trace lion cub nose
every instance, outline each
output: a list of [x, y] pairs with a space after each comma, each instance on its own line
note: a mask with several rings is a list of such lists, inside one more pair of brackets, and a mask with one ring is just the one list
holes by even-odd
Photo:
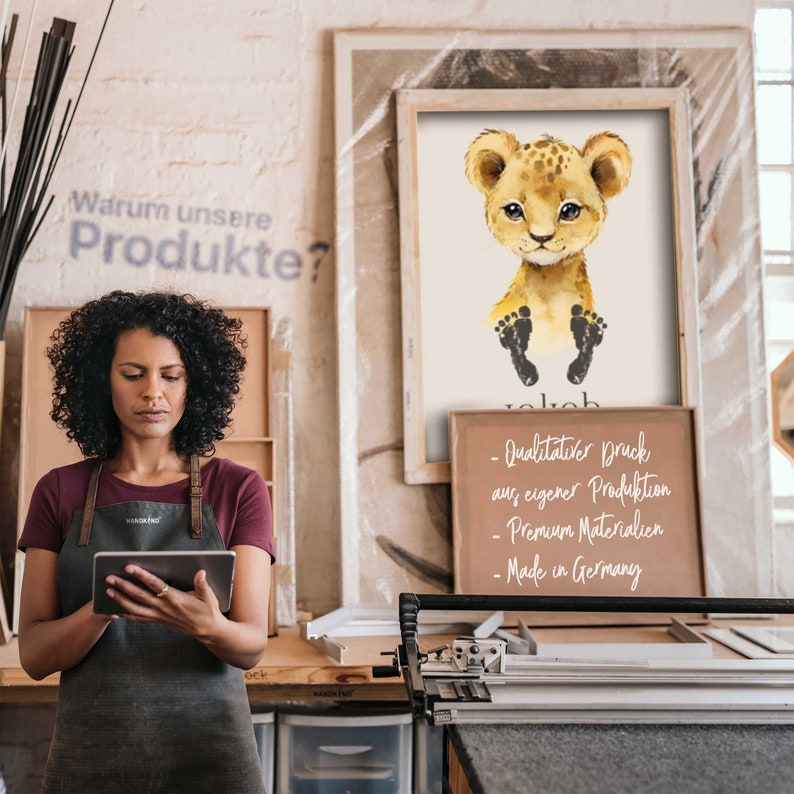
[[553, 238], [554, 234], [541, 235], [537, 235], [530, 232], [530, 237], [535, 241], [541, 244], [545, 243]]

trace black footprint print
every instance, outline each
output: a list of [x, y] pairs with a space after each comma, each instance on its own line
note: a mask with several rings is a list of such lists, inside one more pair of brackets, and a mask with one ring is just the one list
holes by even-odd
[[602, 317], [589, 310], [584, 311], [581, 305], [577, 304], [572, 307], [570, 326], [578, 352], [577, 358], [569, 365], [568, 376], [569, 381], [575, 384], [582, 383], [591, 365], [594, 348], [600, 344], [607, 326]]
[[529, 306], [522, 306], [517, 311], [505, 316], [494, 329], [498, 334], [501, 345], [510, 352], [511, 360], [520, 380], [529, 387], [538, 381], [538, 374], [536, 366], [525, 357], [532, 330], [532, 323]]

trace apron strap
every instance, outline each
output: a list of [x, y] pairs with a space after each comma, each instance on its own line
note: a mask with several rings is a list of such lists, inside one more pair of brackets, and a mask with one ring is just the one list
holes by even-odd
[[88, 487], [78, 543], [79, 546], [85, 546], [89, 543], [94, 513], [96, 497], [99, 479], [102, 467], [102, 461], [97, 461], [91, 473]]
[[198, 455], [192, 454], [190, 460], [190, 486], [189, 490], [190, 502], [191, 526], [191, 539], [199, 539], [202, 537], [202, 512], [201, 503], [202, 491], [199, 460]]

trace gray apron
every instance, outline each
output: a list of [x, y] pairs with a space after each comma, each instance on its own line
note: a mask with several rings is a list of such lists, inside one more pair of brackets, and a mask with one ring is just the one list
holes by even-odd
[[[61, 673], [55, 727], [44, 775], [43, 792], [213, 792], [265, 792], [243, 673], [220, 660], [196, 639], [162, 624], [137, 624], [121, 618], [113, 621], [79, 665]], [[93, 554], [98, 551], [133, 550], [224, 549], [211, 506], [202, 504], [197, 457], [192, 462], [190, 505], [132, 502], [94, 508], [100, 466], [96, 467], [88, 492], [85, 510], [76, 512], [58, 560], [58, 582], [62, 614], [70, 614], [92, 599]]]

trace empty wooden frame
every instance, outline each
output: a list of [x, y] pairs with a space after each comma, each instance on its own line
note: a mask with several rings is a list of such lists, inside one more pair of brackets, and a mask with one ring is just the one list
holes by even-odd
[[[60, 321], [67, 317], [71, 309], [63, 307], [27, 307], [25, 314], [21, 395], [18, 515], [18, 536], [22, 529], [33, 489], [40, 477], [52, 468], [78, 461], [82, 456], [76, 444], [70, 442], [49, 416], [52, 404], [51, 387], [51, 374], [46, 354], [50, 336]], [[269, 486], [273, 508], [274, 535], [278, 536], [280, 495], [278, 490], [287, 485], [275, 482], [276, 460], [276, 442], [272, 436], [270, 328], [270, 314], [267, 308], [233, 308], [225, 308], [228, 314], [241, 318], [248, 341], [246, 370], [240, 396], [232, 414], [232, 424], [228, 436], [216, 445], [218, 454], [258, 471]], [[24, 572], [24, 554], [18, 551], [15, 558], [13, 631], [17, 631], [21, 583]], [[276, 633], [278, 623], [276, 614], [278, 577], [274, 573], [272, 580], [269, 623], [271, 632]]]

